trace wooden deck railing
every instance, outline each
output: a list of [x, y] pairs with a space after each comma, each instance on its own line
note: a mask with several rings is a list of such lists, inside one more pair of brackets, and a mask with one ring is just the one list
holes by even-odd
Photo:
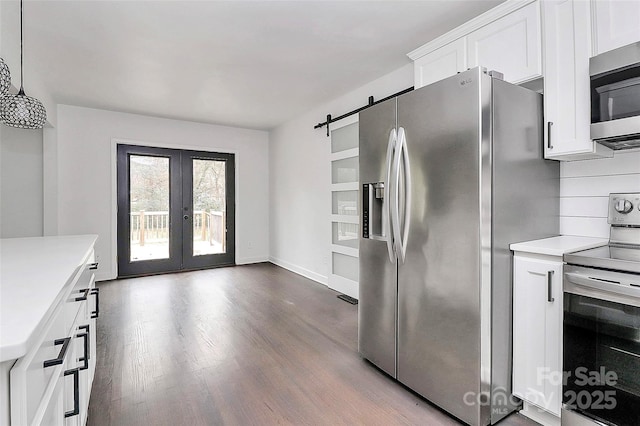
[[[159, 242], [168, 240], [169, 236], [169, 213], [166, 211], [141, 211], [137, 212], [132, 212], [130, 216], [131, 220], [130, 225], [130, 239], [131, 243], [143, 246], [147, 243]], [[194, 240], [207, 241], [212, 245], [215, 243], [225, 246], [225, 217], [224, 212], [214, 211], [194, 211], [193, 218], [193, 224]]]

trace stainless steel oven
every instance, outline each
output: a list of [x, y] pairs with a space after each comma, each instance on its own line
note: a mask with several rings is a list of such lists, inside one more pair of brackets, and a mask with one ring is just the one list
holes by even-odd
[[[564, 345], [563, 368], [565, 375], [563, 390], [563, 416], [578, 419], [584, 416], [584, 422], [575, 424], [593, 424], [595, 420], [605, 425], [640, 426], [640, 276], [591, 268], [578, 267], [569, 265], [565, 268], [564, 301]], [[573, 416], [564, 412], [572, 411]]]
[[615, 150], [640, 147], [640, 41], [596, 56], [590, 59], [591, 113], [591, 138], [608, 147]]
[[609, 221], [611, 228], [609, 245], [565, 255], [564, 278], [563, 373], [563, 393], [562, 424], [566, 426], [593, 425], [640, 426], [640, 193], [632, 194], [611, 194]]

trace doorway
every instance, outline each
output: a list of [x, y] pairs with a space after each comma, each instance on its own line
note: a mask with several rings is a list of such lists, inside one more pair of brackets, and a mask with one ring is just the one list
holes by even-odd
[[125, 277], [235, 265], [235, 166], [233, 154], [125, 145], [117, 145], [117, 225], [118, 277]]

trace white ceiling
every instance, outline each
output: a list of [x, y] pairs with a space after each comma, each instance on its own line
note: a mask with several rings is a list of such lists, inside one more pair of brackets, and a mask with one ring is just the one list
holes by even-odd
[[[29, 95], [28, 77], [37, 75], [57, 103], [76, 105], [186, 120], [258, 129], [269, 129], [297, 115], [409, 63], [406, 53], [498, 4], [501, 0], [395, 1], [50, 1], [25, 2], [25, 87]], [[17, 56], [18, 2], [2, 1], [2, 24], [11, 25], [10, 38], [3, 29], [2, 57]], [[18, 85], [19, 70], [12, 66], [14, 85]]]

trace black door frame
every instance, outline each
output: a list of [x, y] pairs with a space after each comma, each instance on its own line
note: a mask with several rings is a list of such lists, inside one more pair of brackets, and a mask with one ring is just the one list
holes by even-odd
[[[192, 167], [194, 159], [225, 161], [225, 199], [226, 249], [224, 253], [218, 254], [193, 256], [193, 185], [192, 178], [182, 180], [182, 210], [182, 214], [189, 216], [189, 220], [183, 220], [182, 269], [184, 270], [209, 268], [214, 267], [235, 265], [235, 158], [234, 154], [199, 151], [181, 150], [182, 159], [181, 170], [183, 176], [193, 174]], [[186, 200], [190, 201], [188, 206]]]
[[[120, 144], [116, 144], [117, 156], [117, 253], [118, 277], [129, 277], [235, 265], [235, 154]], [[143, 155], [169, 158], [170, 206], [169, 248], [170, 254], [169, 259], [158, 259], [130, 262], [130, 204], [129, 155]], [[225, 196], [226, 252], [219, 254], [193, 256], [192, 234], [193, 230], [193, 214], [191, 166], [193, 159], [204, 159], [225, 161], [226, 168], [225, 173], [226, 186]]]

